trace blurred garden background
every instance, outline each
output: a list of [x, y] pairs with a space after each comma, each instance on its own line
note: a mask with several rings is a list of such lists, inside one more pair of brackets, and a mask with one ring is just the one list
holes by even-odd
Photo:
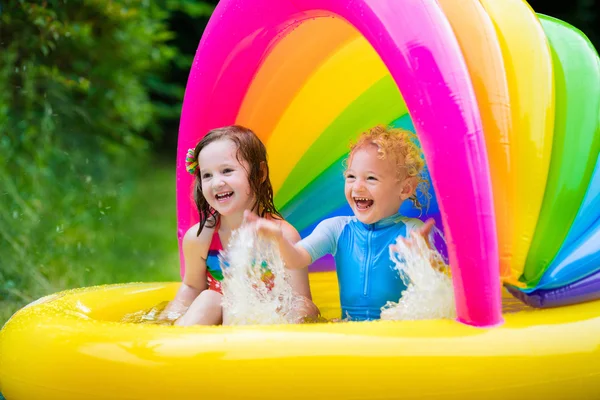
[[[196, 48], [206, 23], [218, 1], [172, 0], [0, 0], [0, 327], [14, 311], [41, 296], [68, 288], [120, 282], [179, 280], [175, 206], [175, 158], [178, 124], [185, 85]], [[570, 2], [531, 0], [530, 4], [536, 11], [560, 18], [580, 28], [600, 48], [600, 0], [578, 0]]]

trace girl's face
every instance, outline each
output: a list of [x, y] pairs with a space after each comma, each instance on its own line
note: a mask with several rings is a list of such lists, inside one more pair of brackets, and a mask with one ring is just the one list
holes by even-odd
[[411, 179], [398, 180], [395, 162], [389, 158], [380, 159], [376, 145], [368, 145], [358, 149], [352, 154], [346, 174], [345, 187], [345, 196], [354, 213], [358, 220], [366, 224], [372, 224], [397, 213], [403, 201], [407, 199], [413, 194], [414, 190]]
[[236, 144], [228, 139], [220, 139], [209, 144], [200, 151], [198, 158], [200, 173], [202, 192], [209, 205], [221, 215], [226, 216], [239, 213], [251, 208], [255, 200], [249, 184], [248, 176], [249, 166], [247, 162], [238, 160], [236, 155], [238, 150]]

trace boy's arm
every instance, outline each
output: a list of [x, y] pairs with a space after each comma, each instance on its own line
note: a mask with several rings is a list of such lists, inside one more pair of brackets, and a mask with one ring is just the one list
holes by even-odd
[[307, 267], [312, 261], [309, 253], [302, 247], [298, 245], [299, 235], [295, 229], [285, 221], [274, 221], [257, 217], [256, 215], [246, 212], [244, 216], [246, 222], [255, 224], [257, 232], [273, 239], [277, 242], [282, 258], [287, 269], [299, 269]]
[[280, 225], [265, 219], [259, 218], [255, 215], [248, 212], [245, 215], [246, 221], [255, 224], [257, 231], [274, 239], [278, 243], [281, 255], [288, 269], [297, 269], [306, 267], [314, 261], [327, 254], [335, 254], [335, 251], [340, 233], [347, 221], [345, 218], [341, 217], [330, 218], [319, 223], [312, 233], [304, 239], [294, 244], [291, 240], [284, 235]]
[[285, 263], [286, 268], [293, 269], [301, 269], [307, 267], [312, 261], [310, 254], [301, 246], [296, 242], [295, 244], [283, 234], [278, 240], [279, 249], [283, 260]]

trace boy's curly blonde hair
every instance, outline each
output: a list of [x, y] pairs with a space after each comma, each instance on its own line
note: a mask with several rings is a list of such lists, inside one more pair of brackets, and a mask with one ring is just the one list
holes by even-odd
[[[377, 146], [380, 159], [384, 159], [389, 156], [393, 158], [396, 164], [396, 171], [399, 179], [403, 179], [409, 177], [417, 177], [417, 189], [421, 191], [429, 204], [429, 198], [428, 194], [429, 186], [429, 182], [424, 178], [425, 172], [425, 161], [421, 150], [418, 145], [418, 140], [415, 134], [407, 130], [399, 128], [392, 128], [382, 125], [378, 125], [360, 134], [356, 143], [351, 145], [349, 155], [346, 161], [346, 166], [355, 151], [369, 144], [373, 144]], [[417, 199], [416, 192], [409, 199], [419, 211], [423, 211], [423, 204]]]

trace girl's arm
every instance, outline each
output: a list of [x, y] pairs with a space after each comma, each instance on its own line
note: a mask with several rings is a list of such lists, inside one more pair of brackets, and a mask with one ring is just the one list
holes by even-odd
[[159, 318], [168, 318], [168, 314], [173, 313], [179, 316], [182, 315], [201, 292], [207, 289], [206, 264], [206, 259], [212, 236], [214, 229], [206, 228], [197, 237], [198, 223], [187, 231], [183, 239], [182, 245], [186, 269], [183, 281], [175, 297], [167, 306]]

